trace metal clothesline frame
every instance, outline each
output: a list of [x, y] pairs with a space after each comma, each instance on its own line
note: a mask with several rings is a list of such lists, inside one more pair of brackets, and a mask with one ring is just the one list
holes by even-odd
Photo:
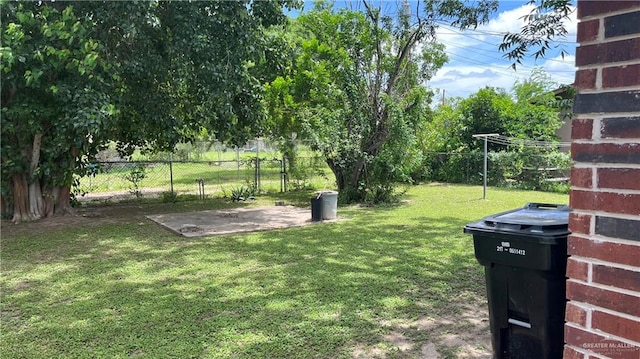
[[483, 177], [483, 199], [486, 199], [487, 183], [488, 152], [488, 142], [494, 143], [507, 146], [511, 146], [515, 145], [527, 147], [549, 147], [547, 148], [556, 147], [570, 147], [571, 143], [569, 142], [559, 142], [543, 141], [523, 139], [509, 137], [494, 133], [488, 134], [475, 134], [471, 136], [474, 138], [480, 138], [484, 139]]

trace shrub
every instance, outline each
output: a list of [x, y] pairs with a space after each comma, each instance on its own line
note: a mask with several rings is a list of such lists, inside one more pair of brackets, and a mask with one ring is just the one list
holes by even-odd
[[255, 198], [258, 193], [258, 189], [254, 184], [247, 182], [247, 184], [239, 187], [232, 188], [229, 194], [225, 193], [225, 197], [230, 199], [234, 202], [244, 201], [249, 200], [255, 199]]
[[140, 164], [136, 164], [130, 171], [130, 172], [124, 175], [123, 178], [128, 181], [131, 182], [131, 186], [130, 193], [134, 195], [138, 198], [142, 197], [142, 193], [139, 186], [141, 181], [146, 177], [146, 173], [144, 165]]

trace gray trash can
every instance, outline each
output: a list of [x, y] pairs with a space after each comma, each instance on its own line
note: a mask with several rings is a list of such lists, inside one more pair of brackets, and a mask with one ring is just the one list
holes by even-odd
[[329, 190], [325, 190], [316, 192], [322, 200], [322, 220], [331, 220], [337, 218], [337, 208], [338, 192]]

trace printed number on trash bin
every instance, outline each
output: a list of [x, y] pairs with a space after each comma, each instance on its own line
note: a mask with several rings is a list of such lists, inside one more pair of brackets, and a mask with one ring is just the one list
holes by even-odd
[[498, 245], [496, 248], [496, 251], [499, 252], [503, 252], [511, 254], [520, 255], [524, 256], [525, 254], [526, 256], [526, 252], [524, 249], [520, 249], [508, 247], [504, 248], [506, 247], [502, 245]]

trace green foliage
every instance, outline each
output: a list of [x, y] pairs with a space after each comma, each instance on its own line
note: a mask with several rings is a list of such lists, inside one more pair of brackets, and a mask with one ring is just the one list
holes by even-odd
[[[42, 188], [70, 187], [74, 174], [81, 174], [87, 162], [93, 162], [96, 153], [111, 141], [116, 141], [119, 154], [130, 156], [138, 147], [150, 152], [163, 150], [171, 151], [178, 142], [190, 142], [205, 133], [218, 140], [240, 144], [265, 128], [261, 81], [276, 77], [271, 71], [280, 71], [279, 62], [270, 57], [271, 43], [262, 36], [265, 28], [283, 25], [286, 19], [281, 8], [301, 6], [299, 0], [267, 1], [132, 2], [128, 1], [86, 2], [1, 2], [2, 46], [0, 53], [2, 80], [2, 178], [10, 178], [15, 174], [28, 176], [29, 183], [37, 182]], [[4, 180], [2, 186], [12, 186]]]
[[287, 170], [288, 185], [293, 190], [297, 190], [314, 189], [314, 184], [311, 179], [319, 177], [328, 182], [328, 177], [325, 172], [326, 164], [321, 156], [312, 156], [314, 157], [298, 158], [295, 161], [296, 164], [294, 168], [288, 167]]
[[[522, 148], [518, 150], [512, 148], [488, 153], [488, 169], [487, 182], [489, 186], [507, 187], [564, 193], [568, 193], [568, 178], [571, 166], [570, 154], [548, 149], [540, 148]], [[428, 170], [422, 180], [452, 183], [482, 184], [483, 162], [484, 153], [478, 152], [471, 152], [469, 153], [428, 153], [425, 165]]]
[[489, 183], [492, 185], [506, 185], [523, 189], [565, 192], [565, 186], [559, 186], [564, 182], [566, 185], [571, 166], [570, 154], [542, 148], [524, 148], [519, 151], [502, 151], [489, 154], [490, 170], [488, 176]]
[[255, 184], [247, 182], [246, 184], [241, 186], [232, 188], [229, 194], [225, 194], [225, 197], [229, 198], [234, 202], [246, 201], [255, 199], [259, 192]]
[[147, 175], [145, 166], [142, 164], [136, 164], [130, 171], [122, 177], [129, 182], [131, 186], [130, 192], [137, 198], [142, 197], [142, 193], [140, 190], [140, 182], [145, 179]]
[[70, 184], [77, 159], [69, 153], [74, 149], [87, 156], [95, 154], [99, 147], [99, 140], [107, 130], [111, 119], [116, 112], [112, 104], [111, 93], [113, 86], [114, 66], [108, 61], [105, 47], [95, 36], [93, 24], [77, 14], [73, 6], [57, 6], [47, 3], [26, 2], [20, 3], [2, 2], [2, 41], [7, 50], [1, 53], [2, 91], [2, 163], [3, 178], [26, 170], [31, 160], [31, 145], [36, 134], [46, 133], [42, 140], [41, 159], [36, 180], [43, 179], [47, 185]]
[[[167, 2], [138, 4], [127, 2], [107, 2], [95, 12], [105, 43], [113, 44], [127, 61], [120, 64], [121, 77], [128, 91], [118, 104], [123, 113], [119, 120], [114, 137], [120, 141], [120, 150], [129, 152], [135, 147], [148, 147], [154, 150], [171, 150], [176, 143], [190, 141], [201, 135], [205, 129], [208, 136], [226, 142], [241, 144], [265, 127], [261, 104], [262, 90], [261, 82], [266, 75], [273, 76], [265, 67], [279, 65], [277, 61], [268, 58], [268, 53], [273, 53], [271, 44], [263, 34], [266, 28], [285, 23], [281, 8], [301, 5], [296, 1], [198, 1], [194, 2]], [[126, 37], [112, 28], [126, 29]]]
[[480, 150], [482, 147], [481, 142], [471, 137], [475, 134], [496, 133], [511, 137], [549, 141], [557, 140], [555, 132], [561, 125], [559, 111], [569, 105], [556, 99], [553, 91], [558, 85], [552, 81], [550, 77], [538, 68], [532, 74], [530, 78], [524, 81], [515, 83], [512, 89], [513, 99], [505, 90], [488, 87], [483, 88], [476, 93], [465, 99], [460, 99], [445, 106], [438, 107], [429, 130], [433, 131], [425, 143], [433, 150], [446, 152]]
[[535, 6], [531, 13], [524, 16], [525, 25], [521, 29], [519, 33], [508, 33], [504, 35], [502, 43], [499, 46], [500, 51], [505, 52], [505, 57], [513, 61], [512, 66], [515, 70], [517, 64], [521, 64], [523, 59], [531, 54], [536, 59], [545, 57], [549, 49], [556, 48], [560, 48], [560, 53], [563, 58], [567, 53], [561, 45], [558, 45], [557, 39], [565, 38], [568, 33], [564, 23], [575, 10], [574, 0], [531, 0], [527, 3]]
[[[571, 100], [558, 99], [553, 91], [557, 86], [546, 73], [536, 68], [529, 79], [515, 83], [512, 89], [513, 98], [505, 90], [486, 87], [465, 99], [457, 99], [437, 108], [431, 120], [418, 133], [420, 143], [424, 152], [423, 165], [427, 168], [414, 176], [414, 178], [459, 183], [482, 183], [483, 159], [483, 141], [472, 137], [472, 135], [494, 133], [514, 138], [551, 142], [558, 140], [555, 131], [561, 126], [560, 111], [571, 105]], [[506, 185], [530, 189], [550, 189], [564, 191], [564, 186], [558, 183], [552, 184], [550, 177], [561, 178], [567, 175], [556, 175], [546, 168], [559, 168], [565, 171], [569, 168], [568, 155], [549, 148], [534, 148], [519, 146], [511, 146], [507, 148], [501, 144], [489, 143], [489, 165], [488, 184], [493, 185]]]
[[176, 192], [166, 191], [161, 193], [161, 201], [164, 203], [174, 203], [177, 201], [178, 197], [177, 193]]
[[341, 9], [333, 11], [329, 3], [317, 3], [314, 9], [298, 17], [293, 26], [299, 37], [294, 42], [298, 48], [298, 55], [289, 75], [277, 78], [267, 86], [269, 115], [273, 120], [272, 126], [285, 142], [292, 132], [301, 133], [302, 137], [310, 140], [313, 148], [322, 152], [335, 176], [338, 189], [347, 202], [365, 200], [374, 192], [377, 199], [387, 197], [396, 182], [409, 181], [422, 160], [420, 151], [407, 150], [417, 147], [416, 132], [427, 113], [431, 95], [422, 85], [447, 61], [442, 45], [435, 42], [433, 19], [450, 22], [455, 26], [466, 28], [487, 20], [489, 14], [496, 6], [495, 1], [479, 1], [474, 8], [460, 1], [451, 1], [435, 4], [431, 2], [425, 3], [424, 14], [414, 14], [420, 21], [413, 22], [405, 15], [391, 17], [368, 1], [363, 1], [364, 12]]

